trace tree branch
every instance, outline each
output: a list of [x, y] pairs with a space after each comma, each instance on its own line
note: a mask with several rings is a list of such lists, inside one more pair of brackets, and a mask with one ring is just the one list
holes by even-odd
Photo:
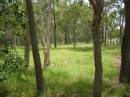
[[92, 6], [94, 10], [98, 9], [98, 6], [96, 0], [89, 0], [89, 1]]

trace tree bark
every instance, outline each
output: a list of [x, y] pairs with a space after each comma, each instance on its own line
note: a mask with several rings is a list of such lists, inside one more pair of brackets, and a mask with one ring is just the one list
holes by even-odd
[[125, 83], [129, 83], [130, 85], [130, 1], [128, 0], [124, 0], [125, 6], [125, 21], [126, 21], [125, 25], [125, 29], [122, 43], [121, 54], [121, 58], [122, 56], [121, 61], [121, 66], [120, 75], [120, 79], [119, 77], [120, 82]]
[[119, 27], [120, 25], [119, 36], [119, 43], [122, 44], [122, 42], [123, 36], [122, 38], [123, 34], [124, 26], [123, 28], [124, 18], [124, 10], [122, 15], [122, 13], [120, 13], [120, 20]]
[[54, 19], [53, 17], [54, 21], [54, 46], [56, 49], [57, 45], [57, 38], [56, 31], [57, 27], [56, 22], [56, 18], [55, 5], [55, 1], [53, 1], [53, 15]]
[[51, 49], [47, 48], [45, 49], [44, 50], [44, 66], [46, 67], [50, 65], [50, 50]]
[[47, 23], [48, 29], [47, 27], [47, 32], [45, 34], [47, 35], [44, 35], [45, 42], [43, 43], [45, 44], [44, 49], [44, 66], [46, 67], [50, 65], [50, 52], [51, 42], [51, 38], [52, 24], [52, 19], [53, 21], [52, 13], [51, 2], [52, 4], [51, 0], [49, 0], [48, 3], [48, 14]]
[[75, 49], [76, 47], [76, 26], [75, 28], [76, 24], [75, 26], [74, 21], [73, 19], [73, 45]]
[[29, 37], [27, 33], [27, 37], [26, 35], [24, 46], [25, 45], [24, 58], [26, 64], [29, 65], [29, 60], [30, 56], [28, 55], [30, 55], [29, 44]]
[[102, 83], [102, 76], [103, 72], [102, 61], [101, 46], [101, 36], [102, 34], [100, 30], [101, 28], [101, 22], [102, 18], [101, 15], [102, 17], [103, 7], [103, 2], [105, 1], [101, 0], [89, 0], [93, 8], [93, 24], [92, 29], [93, 35], [94, 47], [94, 51], [95, 67], [95, 75], [94, 79], [93, 92], [93, 97], [101, 97]]
[[68, 44], [68, 36], [69, 38], [67, 28], [67, 23], [65, 23], [64, 32], [65, 30], [64, 34], [65, 32], [64, 36], [64, 40], [65, 44]]
[[32, 0], [26, 0], [26, 4], [28, 15], [29, 30], [30, 34], [31, 41], [32, 47], [33, 56], [35, 68], [36, 79], [37, 89], [37, 94], [39, 94], [40, 92], [40, 95], [43, 91], [43, 81], [42, 70], [40, 57], [38, 48], [37, 35], [36, 34], [35, 23], [33, 11]]
[[94, 13], [93, 24], [93, 32], [94, 46], [94, 51], [95, 65], [95, 75], [93, 89], [93, 97], [101, 97], [101, 93], [102, 83], [102, 77], [103, 69], [102, 64], [101, 49], [101, 37], [100, 26], [100, 22], [101, 18], [99, 13], [98, 15]]

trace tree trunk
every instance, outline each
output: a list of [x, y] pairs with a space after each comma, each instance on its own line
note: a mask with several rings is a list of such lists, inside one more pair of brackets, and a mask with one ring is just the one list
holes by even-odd
[[[119, 37], [120, 35], [119, 40], [120, 38], [119, 43], [122, 44], [122, 39], [123, 37], [122, 38], [123, 34], [124, 27], [123, 29], [124, 18], [124, 14], [120, 14], [120, 22], [119, 27], [120, 25]], [[123, 11], [123, 13], [124, 13], [124, 12]]]
[[130, 84], [130, 8], [129, 4], [130, 6], [130, 1], [128, 0], [124, 0], [125, 6], [125, 18], [126, 22], [125, 26], [125, 30], [122, 43], [121, 54], [122, 59], [121, 60], [121, 65], [120, 76], [119, 80], [120, 78], [120, 82], [125, 82]]
[[47, 49], [43, 49], [45, 50], [44, 53], [44, 66], [46, 67], [50, 65], [50, 49], [49, 48], [45, 48]]
[[101, 36], [102, 34], [100, 30], [101, 28], [101, 22], [102, 18], [101, 15], [102, 17], [103, 7], [103, 2], [105, 1], [101, 0], [89, 0], [93, 8], [93, 24], [92, 29], [93, 35], [94, 47], [94, 51], [95, 67], [95, 75], [94, 79], [93, 92], [93, 97], [101, 97], [102, 83], [102, 76], [103, 72], [102, 61], [101, 46]]
[[64, 38], [65, 44], [68, 44], [68, 33], [67, 28], [67, 24], [65, 24], [65, 29], [64, 27], [65, 34]]
[[53, 21], [52, 13], [51, 4], [51, 0], [49, 0], [48, 3], [48, 14], [47, 23], [48, 29], [47, 27], [47, 32], [45, 32], [44, 38], [45, 40], [44, 45], [45, 43], [44, 48], [44, 66], [46, 67], [50, 65], [50, 54], [51, 40], [51, 34], [52, 28], [51, 30], [52, 26], [52, 19]]
[[74, 28], [73, 36], [74, 48], [76, 48], [76, 35], [75, 30]]
[[57, 39], [56, 30], [57, 26], [56, 23], [56, 19], [55, 6], [55, 1], [53, 1], [53, 15], [54, 19], [53, 17], [54, 21], [54, 46], [56, 49], [57, 45]]
[[24, 58], [26, 64], [29, 65], [29, 61], [30, 55], [29, 57], [30, 53], [29, 50], [30, 52], [29, 47], [29, 36], [27, 35], [25, 39], [25, 45], [24, 43], [25, 47]]
[[94, 46], [94, 51], [95, 65], [95, 75], [93, 89], [93, 97], [101, 97], [101, 93], [102, 83], [102, 77], [103, 69], [102, 64], [101, 49], [101, 35], [100, 28], [101, 14], [97, 14], [95, 11], [93, 21], [93, 30], [92, 28], [93, 32]]
[[107, 45], [107, 34], [108, 26], [108, 22], [107, 17], [108, 19], [107, 14], [106, 12], [106, 18], [105, 22], [104, 35], [104, 45]]
[[36, 34], [35, 23], [33, 11], [32, 0], [26, 0], [26, 5], [28, 14], [28, 18], [29, 20], [28, 21], [29, 25], [29, 29], [31, 41], [32, 47], [33, 56], [35, 68], [36, 79], [37, 89], [37, 94], [44, 92], [43, 91], [43, 83], [42, 70], [40, 57], [38, 48], [37, 35]]
[[73, 22], [73, 45], [75, 49], [76, 47], [76, 34], [74, 20]]

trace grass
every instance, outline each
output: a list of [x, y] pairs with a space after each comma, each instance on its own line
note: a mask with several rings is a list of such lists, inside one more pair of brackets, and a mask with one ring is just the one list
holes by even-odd
[[[45, 86], [44, 97], [91, 97], [92, 95], [92, 89], [94, 74], [94, 64], [93, 53], [93, 49], [91, 44], [81, 44], [83, 45], [78, 45], [75, 49], [71, 46], [73, 45], [62, 46], [58, 46], [58, 48], [52, 48], [51, 51], [51, 65], [43, 71], [45, 82]], [[127, 85], [122, 85], [118, 83], [119, 70], [120, 69], [115, 66], [117, 58], [120, 54], [120, 49], [118, 46], [114, 47], [113, 46], [105, 47], [102, 48], [103, 58], [103, 65], [104, 69], [103, 80], [103, 86], [102, 93], [103, 97], [123, 97], [123, 95], [130, 93], [130, 87]], [[10, 93], [8, 97], [33, 97], [35, 94], [35, 82], [34, 71], [32, 68], [32, 71], [28, 72], [28, 74], [25, 78], [24, 76], [20, 79], [19, 79], [15, 76], [10, 77], [10, 78], [6, 83], [6, 87], [7, 85], [10, 92]], [[24, 55], [23, 50], [23, 48], [18, 48], [17, 50], [18, 54], [22, 56]], [[34, 68], [33, 67], [33, 62], [32, 53], [30, 53], [30, 67]], [[43, 64], [43, 51], [41, 48], [39, 52], [40, 52], [41, 57], [42, 61]]]

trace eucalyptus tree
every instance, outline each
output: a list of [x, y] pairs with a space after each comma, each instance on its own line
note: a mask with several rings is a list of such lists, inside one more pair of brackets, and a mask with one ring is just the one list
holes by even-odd
[[32, 0], [26, 0], [26, 5], [27, 9], [28, 17], [29, 30], [31, 39], [32, 49], [34, 62], [35, 68], [36, 79], [37, 89], [37, 94], [39, 94], [40, 92], [40, 95], [43, 91], [43, 81], [42, 70], [40, 57], [38, 47], [37, 37], [36, 33], [35, 22], [33, 11]]
[[39, 2], [40, 9], [40, 13], [41, 27], [42, 27], [41, 32], [42, 30], [41, 37], [42, 45], [44, 49], [44, 66], [49, 66], [50, 64], [50, 54], [51, 40], [52, 39], [51, 34], [52, 36], [54, 22], [53, 21], [53, 13], [52, 0], [45, 0], [44, 2], [41, 0]]
[[125, 14], [125, 28], [123, 38], [121, 50], [121, 63], [120, 78], [120, 82], [124, 82], [123, 83], [125, 82], [130, 84], [130, 8], [129, 4], [130, 6], [130, 1], [128, 0], [124, 0], [124, 4], [125, 8], [124, 6]]
[[73, 37], [74, 49], [76, 47], [77, 37], [77, 29], [76, 29], [78, 26], [78, 24], [80, 21], [81, 12], [80, 14], [81, 11], [81, 7], [75, 0], [71, 6], [70, 4], [70, 10], [72, 21], [72, 30], [73, 28], [72, 33], [73, 33]]
[[53, 33], [54, 39], [54, 46], [56, 49], [57, 45], [57, 20], [58, 16], [56, 10], [57, 12], [57, 8], [59, 4], [60, 0], [53, 0], [52, 2], [53, 8], [53, 12], [52, 10], [53, 14], [53, 19], [54, 25], [53, 30], [54, 28], [53, 32], [55, 33]]
[[101, 24], [103, 9], [104, 0], [89, 0], [90, 4], [92, 5], [93, 11], [93, 22], [92, 29], [93, 35], [94, 47], [94, 51], [95, 67], [95, 75], [94, 79], [93, 92], [93, 97], [101, 97], [102, 81], [102, 76], [103, 72], [102, 61], [101, 44], [101, 30], [100, 32], [101, 26], [100, 26]]

